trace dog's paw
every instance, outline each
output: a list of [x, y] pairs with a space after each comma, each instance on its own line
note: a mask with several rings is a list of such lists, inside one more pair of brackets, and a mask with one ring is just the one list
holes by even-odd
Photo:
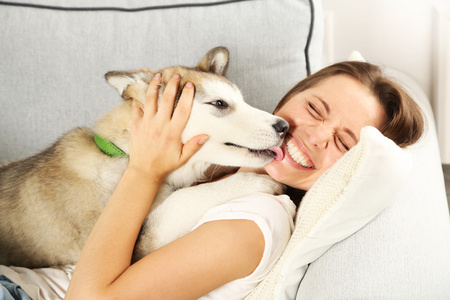
[[278, 182], [271, 178], [269, 175], [252, 173], [248, 172], [240, 172], [242, 173], [237, 173], [229, 177], [229, 178], [237, 182], [235, 186], [240, 188], [244, 188], [244, 185], [248, 193], [256, 193], [258, 192], [276, 195], [284, 194], [285, 190], [285, 185]]

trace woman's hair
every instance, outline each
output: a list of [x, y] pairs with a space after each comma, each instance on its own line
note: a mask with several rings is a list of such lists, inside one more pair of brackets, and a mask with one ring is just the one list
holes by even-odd
[[380, 130], [384, 135], [392, 140], [400, 147], [405, 147], [415, 143], [421, 136], [423, 132], [424, 122], [421, 109], [417, 104], [406, 92], [401, 86], [390, 79], [384, 76], [380, 68], [369, 63], [352, 61], [348, 61], [335, 64], [327, 67], [304, 79], [291, 89], [281, 100], [276, 107], [275, 112], [279, 109], [295, 95], [314, 86], [323, 80], [332, 76], [341, 75], [348, 75], [354, 78], [370, 89], [371, 93], [376, 97], [384, 109], [386, 116], [386, 120], [383, 126]]

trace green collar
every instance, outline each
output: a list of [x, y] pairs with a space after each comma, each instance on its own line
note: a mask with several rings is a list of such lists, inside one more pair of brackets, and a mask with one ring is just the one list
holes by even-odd
[[106, 139], [96, 134], [95, 133], [94, 140], [96, 144], [99, 148], [101, 150], [107, 155], [111, 157], [128, 157], [128, 155], [114, 144]]

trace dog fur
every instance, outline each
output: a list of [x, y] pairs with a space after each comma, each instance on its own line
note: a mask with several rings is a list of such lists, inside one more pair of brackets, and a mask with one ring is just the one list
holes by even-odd
[[[107, 81], [116, 88], [125, 101], [108, 112], [96, 124], [94, 130], [87, 128], [79, 128], [72, 130], [43, 152], [23, 160], [9, 163], [0, 167], [0, 264], [30, 267], [40, 267], [76, 263], [82, 248], [92, 228], [115, 188], [128, 164], [128, 158], [109, 157], [98, 148], [93, 139], [95, 133], [108, 139], [128, 154], [131, 100], [136, 99], [143, 105], [148, 83], [156, 73], [147, 69], [128, 72], [110, 72], [105, 75]], [[161, 94], [169, 78], [176, 74], [182, 75], [181, 87], [189, 80], [195, 84], [196, 89], [191, 116], [181, 138], [184, 142], [199, 134], [209, 134], [209, 140], [184, 166], [169, 175], [161, 187], [143, 227], [136, 245], [134, 256], [136, 260], [188, 232], [208, 209], [238, 197], [257, 192], [277, 194], [282, 192], [283, 186], [267, 176], [250, 173], [238, 173], [219, 181], [195, 185], [205, 179], [206, 173], [216, 165], [233, 166], [261, 167], [275, 158], [272, 148], [280, 146], [288, 124], [282, 119], [252, 107], [245, 103], [237, 87], [223, 76], [228, 66], [228, 50], [221, 46], [209, 51], [195, 68], [177, 66], [158, 70], [162, 75]]]

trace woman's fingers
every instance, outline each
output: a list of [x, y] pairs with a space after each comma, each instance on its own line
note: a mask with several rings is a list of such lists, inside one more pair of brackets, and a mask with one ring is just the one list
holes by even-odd
[[182, 152], [180, 156], [180, 164], [184, 164], [200, 149], [204, 143], [208, 140], [209, 136], [205, 134], [203, 134], [195, 137], [185, 143], [182, 148]]
[[187, 82], [184, 87], [176, 108], [173, 114], [173, 119], [175, 122], [174, 127], [178, 130], [183, 130], [187, 124], [190, 114], [192, 108], [195, 90], [193, 83]]
[[[158, 114], [162, 119], [167, 120], [173, 119], [177, 124], [177, 129], [183, 129], [188, 121], [193, 102], [193, 99], [195, 91], [195, 87], [191, 82], [187, 82], [184, 87], [182, 93], [174, 111], [174, 108], [179, 89], [179, 85], [181, 80], [181, 76], [177, 74], [173, 75], [169, 80], [165, 88], [162, 98], [158, 103], [159, 84], [161, 80], [161, 78], [158, 73], [150, 83], [146, 98], [146, 103], [145, 105], [150, 107], [148, 111], [155, 113], [150, 115]], [[155, 86], [157, 82], [158, 86]]]
[[138, 100], [133, 100], [132, 104], [131, 117], [131, 123], [133, 124], [137, 124], [138, 121], [143, 117], [143, 113], [144, 113], [138, 102]]
[[162, 117], [167, 119], [171, 118], [175, 102], [178, 92], [178, 88], [181, 80], [181, 76], [178, 74], [174, 74], [169, 80], [165, 88], [162, 99], [158, 105], [158, 113]]
[[144, 107], [144, 111], [152, 116], [157, 112], [158, 108], [158, 97], [161, 80], [161, 74], [157, 73], [154, 77], [150, 82], [146, 93]]
[[194, 98], [195, 88], [192, 83], [187, 83], [183, 90], [176, 108], [174, 110], [174, 105], [181, 79], [180, 75], [176, 75], [170, 78], [159, 101], [159, 87], [161, 80], [161, 75], [156, 75], [149, 84], [148, 90], [146, 94], [144, 111], [134, 101], [132, 105], [132, 122], [130, 144], [130, 165], [143, 171], [156, 176], [165, 176], [188, 161], [206, 141], [208, 137], [205, 135], [200, 135], [195, 137], [186, 143], [182, 143], [182, 134], [189, 118]]

